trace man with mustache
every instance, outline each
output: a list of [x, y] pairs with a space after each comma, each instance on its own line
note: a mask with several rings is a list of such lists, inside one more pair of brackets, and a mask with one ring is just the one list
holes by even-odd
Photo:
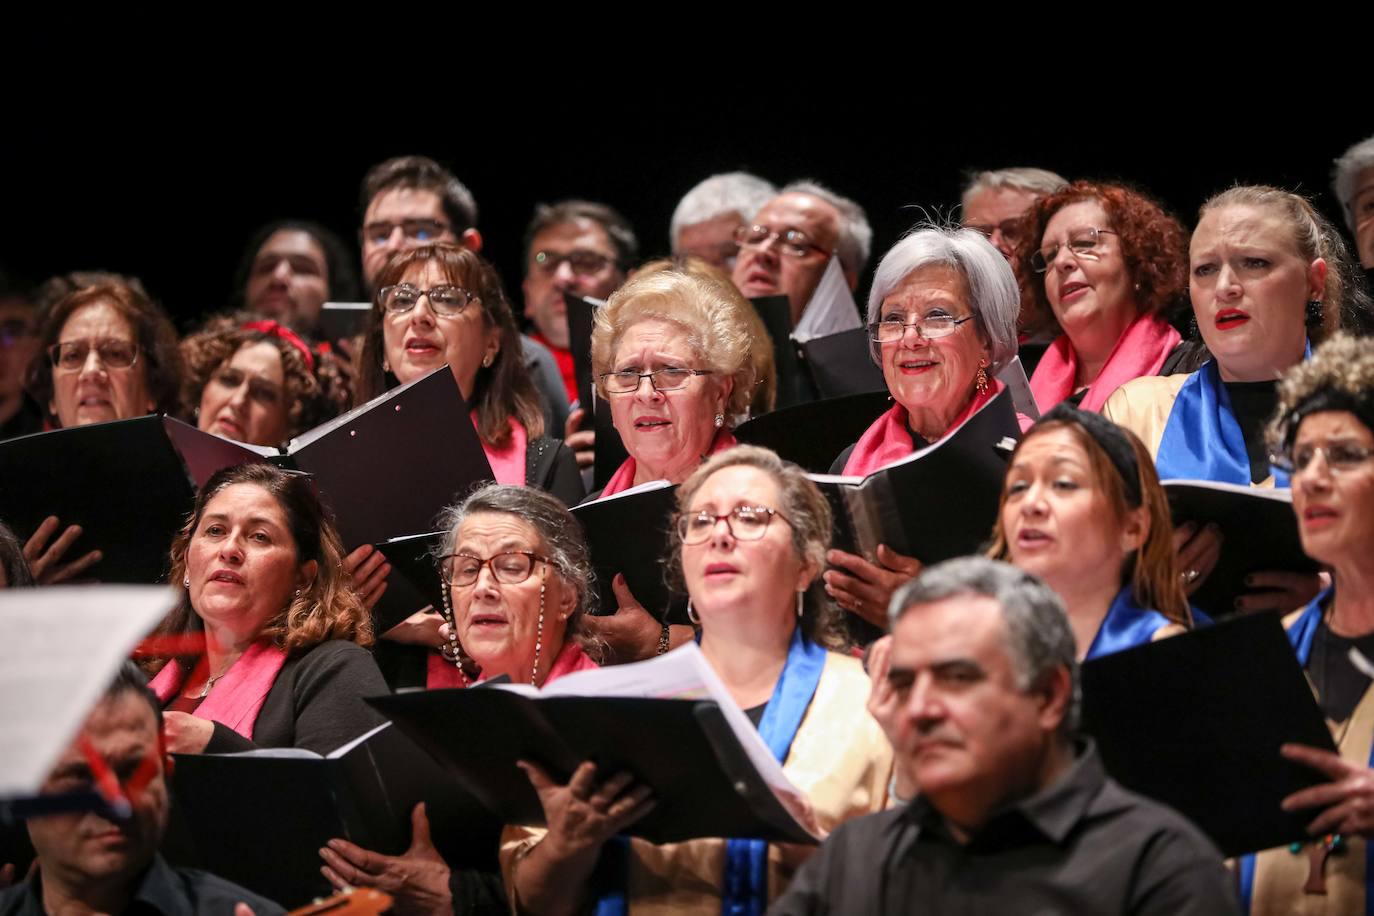
[[161, 709], [137, 668], [127, 661], [88, 717], [81, 731], [54, 766], [42, 788], [45, 795], [89, 791], [103, 780], [113, 781], [130, 806], [129, 818], [115, 822], [91, 811], [31, 817], [27, 826], [37, 857], [37, 871], [28, 879], [0, 893], [0, 916], [104, 913], [209, 914], [241, 916], [283, 914], [284, 908], [241, 887], [204, 872], [172, 867], [156, 853], [168, 819], [169, 801], [166, 773], [170, 764], [164, 748]]
[[1106, 776], [1092, 742], [1075, 739], [1079, 686], [1074, 639], [1058, 596], [1032, 576], [998, 561], [970, 556], [934, 566], [895, 593], [890, 608], [892, 639], [870, 659], [875, 688], [869, 705], [897, 750], [894, 794], [909, 804], [842, 824], [803, 868], [771, 912], [784, 914], [942, 912], [1213, 914], [1238, 913], [1232, 882], [1217, 851], [1197, 829], [1170, 810], [1126, 791]]

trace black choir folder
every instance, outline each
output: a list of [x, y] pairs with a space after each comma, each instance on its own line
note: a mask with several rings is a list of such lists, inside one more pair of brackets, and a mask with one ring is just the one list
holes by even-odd
[[677, 488], [666, 481], [653, 481], [612, 496], [581, 504], [570, 511], [583, 525], [595, 574], [601, 613], [614, 614], [618, 605], [612, 586], [615, 573], [624, 573], [629, 590], [648, 612], [660, 619], [678, 623], [686, 623], [686, 596], [668, 586], [665, 562], [673, 545], [672, 516], [675, 510]]
[[1224, 539], [1218, 563], [1196, 592], [1190, 596], [1191, 602], [1214, 617], [1226, 616], [1235, 613], [1234, 598], [1252, 590], [1244, 584], [1244, 577], [1256, 571], [1282, 571], [1315, 573], [1321, 566], [1303, 552], [1296, 519], [1292, 507], [1290, 489], [1259, 488], [1210, 481], [1176, 479], [1163, 481], [1176, 525], [1191, 521], [1201, 527], [1209, 522], [1219, 525]]
[[1009, 389], [1004, 389], [946, 438], [863, 478], [822, 474], [808, 474], [828, 498], [834, 511], [834, 547], [875, 560], [879, 543], [926, 564], [977, 552], [993, 531], [1009, 451], [1021, 434]]
[[1097, 739], [1107, 771], [1127, 788], [1167, 804], [1193, 821], [1230, 857], [1306, 839], [1305, 827], [1318, 811], [1282, 812], [1279, 802], [1289, 794], [1324, 781], [1318, 772], [1280, 757], [1279, 746], [1290, 741], [1334, 751], [1331, 734], [1276, 614], [1248, 615], [1089, 661], [1082, 666], [1083, 731]]
[[[321, 874], [318, 850], [333, 838], [344, 838], [364, 848], [387, 855], [401, 854], [410, 844], [412, 808], [424, 800], [434, 835], [436, 822], [444, 818], [462, 819], [470, 836], [488, 839], [494, 849], [499, 828], [494, 818], [392, 723], [385, 723], [326, 756], [295, 748], [267, 749], [237, 754], [177, 755], [172, 780], [179, 816], [170, 855], [178, 864], [204, 868], [292, 908], [333, 892]], [[446, 849], [455, 867], [487, 859], [487, 849]]]
[[740, 442], [769, 448], [810, 472], [827, 473], [838, 455], [857, 440], [893, 402], [885, 390], [831, 398], [782, 408], [750, 419], [735, 429], [735, 436]]
[[584, 759], [594, 761], [602, 778], [625, 770], [652, 789], [657, 806], [626, 833], [660, 844], [705, 837], [737, 837], [801, 843], [818, 842], [790, 812], [800, 810], [800, 795], [694, 643], [648, 661], [570, 674], [538, 691], [524, 684], [405, 693], [368, 700], [441, 762], [472, 794], [510, 824], [543, 824], [543, 810], [517, 760], [530, 760], [544, 767], [556, 779], [567, 780]]

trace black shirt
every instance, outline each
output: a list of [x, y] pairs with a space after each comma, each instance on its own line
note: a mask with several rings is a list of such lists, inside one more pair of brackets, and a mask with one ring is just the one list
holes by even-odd
[[1366, 658], [1374, 659], [1374, 632], [1353, 638], [1341, 636], [1330, 631], [1324, 619], [1318, 624], [1307, 666], [1308, 675], [1317, 692], [1319, 705], [1326, 717], [1334, 722], [1341, 723], [1349, 719], [1371, 684], [1370, 678], [1354, 666], [1349, 657], [1350, 648], [1357, 648]]
[[787, 891], [770, 910], [770, 914], [890, 913], [989, 914], [1203, 914], [1214, 916], [1239, 912], [1231, 879], [1218, 851], [1198, 830], [1173, 811], [1127, 791], [1106, 777], [1096, 752], [1089, 743], [1064, 775], [1048, 788], [993, 817], [966, 846], [952, 840], [938, 813], [924, 801], [842, 823], [798, 873]]
[[[277, 916], [286, 912], [283, 907], [246, 889], [208, 873], [190, 869], [172, 868], [160, 856], [156, 856], [139, 882], [132, 900], [124, 912], [168, 916], [195, 914], [199, 916], [232, 916], [236, 903], [248, 903], [256, 916]], [[0, 892], [0, 916], [46, 916], [42, 900], [41, 874]]]
[[1244, 437], [1250, 466], [1252, 482], [1261, 483], [1271, 475], [1265, 433], [1265, 428], [1277, 405], [1277, 390], [1275, 381], [1233, 382], [1224, 383], [1233, 412]]

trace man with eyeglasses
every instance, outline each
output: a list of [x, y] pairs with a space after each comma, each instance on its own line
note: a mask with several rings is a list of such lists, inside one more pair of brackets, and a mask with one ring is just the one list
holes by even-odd
[[873, 233], [861, 206], [811, 180], [791, 183], [759, 210], [752, 221], [737, 228], [735, 236], [740, 248], [733, 272], [734, 283], [747, 298], [787, 295], [791, 309], [793, 327], [797, 326], [832, 257], [836, 257], [852, 291], [868, 258]]
[[973, 176], [962, 193], [962, 226], [981, 232], [1015, 266], [1013, 256], [1015, 245], [1019, 242], [1018, 221], [1036, 200], [1053, 193], [1067, 185], [1067, 180], [1055, 173], [1043, 169], [1028, 167], [1017, 167], [991, 171], [982, 171]]
[[569, 338], [564, 293], [603, 301], [626, 280], [627, 272], [638, 260], [638, 240], [626, 217], [605, 204], [581, 200], [567, 200], [556, 203], [538, 205], [525, 233], [523, 294], [525, 316], [533, 328], [531, 336], [555, 355], [569, 403], [578, 397]]
[[737, 228], [747, 223], [760, 207], [777, 195], [776, 187], [762, 178], [742, 171], [712, 175], [700, 182], [684, 195], [675, 209], [670, 222], [670, 241], [674, 257], [689, 256], [698, 257], [727, 272], [733, 270], [739, 251], [739, 244], [735, 237]]
[[24, 388], [25, 374], [38, 349], [38, 340], [35, 309], [23, 291], [0, 274], [0, 440], [42, 431], [42, 412], [36, 403], [26, 395]]

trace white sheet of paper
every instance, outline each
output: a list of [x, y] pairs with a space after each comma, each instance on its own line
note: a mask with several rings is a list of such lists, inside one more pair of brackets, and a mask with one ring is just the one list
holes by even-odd
[[835, 334], [863, 326], [862, 321], [851, 290], [841, 268], [837, 257], [832, 256], [817, 287], [792, 333], [792, 338], [798, 342], [804, 343], [814, 338]]
[[0, 590], [0, 798], [35, 795], [53, 764], [66, 748], [122, 662], [143, 637], [149, 633], [173, 607], [178, 595], [166, 586], [65, 586]]

